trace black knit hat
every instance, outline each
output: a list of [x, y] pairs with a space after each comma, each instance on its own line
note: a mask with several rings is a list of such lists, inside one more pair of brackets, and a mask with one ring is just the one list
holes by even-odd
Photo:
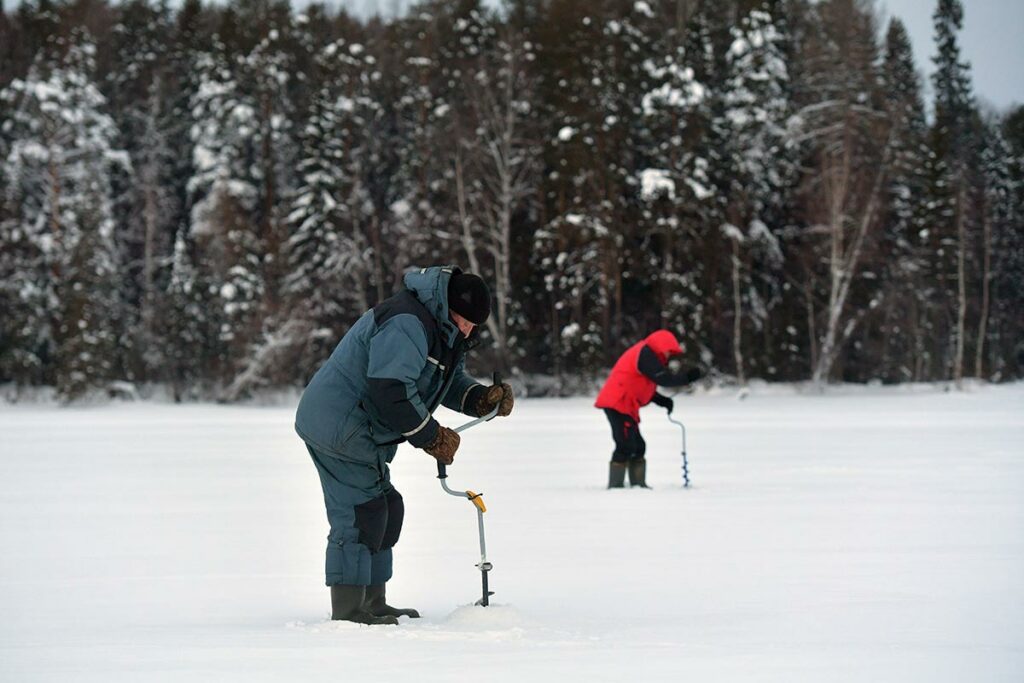
[[454, 272], [450, 278], [448, 286], [448, 300], [449, 310], [457, 313], [476, 325], [481, 325], [488, 319], [490, 311], [490, 296], [489, 289], [484, 281], [477, 275], [468, 273]]

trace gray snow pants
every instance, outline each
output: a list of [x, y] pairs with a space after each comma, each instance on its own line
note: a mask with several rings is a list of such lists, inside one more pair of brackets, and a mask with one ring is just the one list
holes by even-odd
[[381, 463], [381, 468], [342, 459], [321, 453], [306, 444], [318, 472], [323, 491], [328, 521], [330, 525], [325, 562], [326, 584], [371, 585], [383, 584], [392, 577], [392, 549], [400, 536], [404, 515], [404, 503], [401, 494], [391, 486], [387, 463]]

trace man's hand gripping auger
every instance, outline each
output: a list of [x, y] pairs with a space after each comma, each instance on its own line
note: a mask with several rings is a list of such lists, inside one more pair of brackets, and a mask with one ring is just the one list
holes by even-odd
[[[483, 606], [489, 606], [489, 596], [493, 594], [488, 588], [488, 574], [493, 565], [487, 560], [483, 516], [487, 510], [481, 493], [476, 493], [471, 490], [461, 491], [452, 490], [447, 484], [446, 465], [438, 461], [438, 478], [444, 491], [450, 495], [467, 499], [475, 506], [477, 514], [480, 548], [480, 562], [476, 565], [481, 572], [482, 584], [482, 597], [475, 604]], [[491, 411], [454, 429], [458, 433], [494, 418], [498, 413], [500, 403]], [[499, 386], [502, 382], [500, 374], [495, 372], [493, 376], [493, 384]]]

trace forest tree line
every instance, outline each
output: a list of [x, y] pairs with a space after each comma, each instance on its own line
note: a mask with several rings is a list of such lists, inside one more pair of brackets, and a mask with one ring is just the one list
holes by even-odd
[[31, 0], [0, 13], [0, 380], [21, 387], [53, 385], [69, 400], [120, 382], [170, 386], [177, 398], [239, 399], [262, 387], [302, 386], [360, 314], [395, 291], [409, 267], [451, 262], [480, 274], [491, 284], [494, 304], [475, 367], [549, 376], [560, 393], [607, 368], [627, 346], [661, 326], [678, 333], [692, 362], [734, 379], [895, 382], [1020, 378], [1024, 372], [1024, 107], [997, 113], [979, 104], [958, 41], [964, 13], [960, 0], [936, 1], [930, 103], [904, 26], [895, 16], [884, 27], [866, 0], [509, 0], [499, 7], [473, 0], [424, 1], [393, 17], [361, 17], [320, 5], [292, 9], [287, 0], [234, 0], [226, 4]]

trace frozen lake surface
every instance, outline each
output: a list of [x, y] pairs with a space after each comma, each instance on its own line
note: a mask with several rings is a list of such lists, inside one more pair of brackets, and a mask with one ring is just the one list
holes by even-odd
[[[408, 509], [388, 598], [394, 605], [420, 608], [425, 618], [388, 628], [331, 622], [322, 571], [327, 528], [317, 475], [292, 427], [293, 407], [178, 406], [154, 403], [66, 409], [38, 405], [0, 406], [0, 681], [356, 681], [480, 679], [486, 681], [1024, 681], [1024, 384], [946, 393], [938, 387], [832, 389], [824, 395], [802, 394], [790, 387], [756, 388], [744, 401], [731, 391], [676, 398], [677, 414], [687, 423], [692, 489], [681, 489], [679, 432], [656, 406], [644, 410], [641, 426], [648, 443], [650, 490], [605, 491], [611, 440], [606, 420], [586, 399], [521, 399], [513, 416], [468, 431], [449, 474], [452, 487], [483, 491], [489, 509], [486, 524], [494, 607], [472, 607], [480, 592], [475, 512], [470, 504], [441, 492], [432, 457], [401, 446], [391, 473]], [[440, 412], [441, 423], [453, 426], [466, 419]]]

